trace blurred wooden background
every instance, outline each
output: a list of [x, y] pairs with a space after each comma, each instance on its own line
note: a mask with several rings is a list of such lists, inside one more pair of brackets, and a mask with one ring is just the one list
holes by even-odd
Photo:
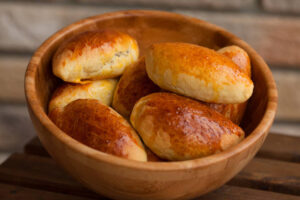
[[20, 151], [25, 143], [35, 134], [26, 109], [23, 86], [24, 73], [29, 60], [35, 49], [49, 36], [61, 28], [80, 19], [90, 16], [112, 11], [128, 9], [157, 9], [180, 13], [208, 21], [223, 27], [246, 41], [263, 56], [271, 68], [279, 90], [279, 104], [278, 111], [272, 131], [274, 132], [300, 136], [300, 50], [300, 0], [124, 0], [120, 1], [116, 0], [52, 0], [38, 1], [34, 0], [12, 1], [0, 0], [0, 123], [0, 163], [10, 152]]

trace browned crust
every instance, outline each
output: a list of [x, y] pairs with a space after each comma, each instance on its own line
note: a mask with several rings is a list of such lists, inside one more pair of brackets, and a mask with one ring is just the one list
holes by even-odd
[[247, 102], [239, 104], [224, 104], [210, 103], [202, 102], [205, 104], [216, 111], [220, 113], [224, 116], [229, 119], [233, 122], [238, 125], [241, 121], [243, 117], [245, 110], [247, 106]]
[[[218, 50], [223, 55], [231, 59], [239, 68], [242, 71], [246, 74], [251, 78], [251, 66], [250, 59], [246, 51], [239, 47], [234, 45], [232, 46], [228, 46]], [[240, 124], [247, 106], [247, 102], [242, 103], [238, 104], [227, 104], [207, 103], [203, 102], [211, 108], [222, 114], [236, 124]]]
[[115, 91], [112, 105], [119, 113], [126, 117], [129, 117], [132, 110], [135, 104], [140, 98], [152, 93], [160, 91], [160, 88], [151, 81], [148, 76], [146, 72], [145, 63], [145, 59], [143, 56], [138, 62], [130, 66], [126, 69], [119, 82]]
[[172, 67], [172, 71], [176, 74], [182, 73], [192, 75], [195, 77], [201, 77], [201, 79], [206, 80], [215, 79], [213, 76], [220, 70], [220, 66], [224, 66], [223, 70], [227, 70], [227, 73], [232, 74], [231, 80], [229, 76], [227, 82], [234, 82], [237, 75], [238, 76], [242, 76], [250, 82], [249, 78], [243, 73], [241, 73], [239, 67], [230, 59], [222, 55], [211, 49], [193, 44], [175, 42], [173, 43], [159, 43], [151, 45], [147, 53], [148, 56], [155, 58], [156, 62], [154, 64], [159, 63], [164, 63], [164, 65], [169, 67], [166, 62], [171, 62]]
[[[117, 43], [120, 38], [126, 38], [130, 39], [131, 38], [127, 35], [118, 31], [112, 30], [100, 30], [98, 31], [87, 31], [79, 34], [71, 38], [60, 45], [54, 56], [54, 59], [58, 56], [63, 52], [68, 50], [72, 52], [72, 56], [71, 59], [75, 59], [80, 56], [82, 55], [82, 50], [88, 45], [91, 49], [98, 48], [105, 44], [108, 47], [113, 48], [116, 42]], [[63, 62], [63, 66], [67, 63]]]
[[[142, 121], [150, 116], [153, 121], [152, 137], [151, 137], [150, 141], [144, 141], [147, 146], [151, 148], [152, 145], [158, 132], [166, 132], [169, 136], [172, 150], [180, 157], [184, 157], [188, 155], [193, 158], [212, 154], [222, 150], [221, 143], [221, 137], [225, 134], [234, 134], [241, 138], [244, 136], [244, 131], [239, 127], [219, 113], [205, 105], [197, 101], [184, 97], [170, 93], [153, 93], [141, 99], [140, 109], [135, 107], [139, 113], [139, 116], [131, 119], [138, 132], [141, 128]], [[143, 133], [140, 133], [143, 139]], [[160, 157], [164, 158], [162, 154]]]
[[143, 148], [140, 143], [132, 134], [134, 131], [124, 119], [109, 107], [104, 105], [97, 100], [89, 99], [82, 99], [71, 102], [64, 109], [56, 108], [48, 115], [56, 125], [66, 133], [80, 142], [93, 148], [116, 156], [128, 158], [128, 155], [123, 151], [125, 146], [132, 142]]

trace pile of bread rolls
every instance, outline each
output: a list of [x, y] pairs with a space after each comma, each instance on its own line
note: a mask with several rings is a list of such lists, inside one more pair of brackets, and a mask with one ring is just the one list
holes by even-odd
[[178, 161], [198, 158], [223, 151], [240, 142], [244, 138], [245, 132], [238, 126], [243, 116], [247, 102], [253, 91], [250, 60], [246, 52], [237, 46], [228, 46], [217, 51], [193, 44], [183, 43], [154, 43], [146, 51], [145, 56], [139, 56], [138, 42], [132, 36], [113, 30], [87, 31], [74, 36], [60, 45], [53, 57], [53, 73], [65, 82], [54, 91], [50, 100], [48, 110], [49, 116], [56, 125], [67, 134], [82, 143], [105, 153], [137, 161]]

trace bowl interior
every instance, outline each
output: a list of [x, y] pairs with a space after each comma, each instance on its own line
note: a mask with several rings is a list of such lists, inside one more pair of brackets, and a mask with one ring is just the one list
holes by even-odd
[[235, 44], [245, 49], [248, 53], [250, 57], [252, 66], [252, 79], [255, 85], [253, 95], [249, 101], [241, 126], [248, 136], [258, 125], [262, 119], [267, 107], [268, 95], [267, 81], [262, 69], [257, 59], [257, 55], [247, 44], [231, 34], [213, 25], [190, 18], [183, 17], [175, 14], [156, 12], [120, 12], [116, 14], [109, 14], [90, 18], [71, 25], [58, 32], [45, 42], [48, 47], [45, 52], [41, 56], [41, 62], [39, 62], [35, 76], [35, 83], [37, 99], [38, 99], [46, 114], [49, 99], [53, 91], [61, 81], [52, 74], [52, 65], [51, 60], [53, 55], [61, 42], [81, 32], [89, 30], [109, 29], [118, 30], [127, 33], [137, 39], [140, 48], [141, 56], [144, 54], [146, 48], [153, 43], [160, 42], [184, 42], [196, 44], [208, 47], [214, 49], [218, 49], [225, 46]]

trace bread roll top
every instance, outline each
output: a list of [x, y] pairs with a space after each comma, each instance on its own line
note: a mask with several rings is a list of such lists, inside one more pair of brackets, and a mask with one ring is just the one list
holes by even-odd
[[128, 67], [127, 67], [120, 80], [115, 91], [113, 100], [112, 105], [115, 110], [125, 117], [129, 117], [132, 110], [136, 102], [142, 97], [152, 93], [160, 91], [160, 88], [151, 81], [147, 75], [145, 65], [145, 60], [143, 56], [139, 61]]
[[145, 144], [156, 154], [163, 159], [172, 160], [184, 160], [197, 158], [225, 150], [241, 141], [244, 136], [243, 130], [219, 113], [199, 102], [188, 98], [169, 93], [154, 93], [140, 99], [135, 105], [130, 118], [132, 125], [139, 133]]
[[78, 141], [88, 146], [106, 153], [134, 160], [143, 161], [147, 161], [147, 156], [143, 146], [138, 136], [125, 119], [112, 109], [110, 107], [106, 106], [97, 100], [91, 99], [81, 99], [74, 101], [63, 108], [56, 108], [48, 115], [56, 125], [67, 134]]
[[239, 125], [243, 117], [247, 104], [246, 102], [238, 104], [226, 104], [208, 103], [204, 102], [202, 103], [208, 106], [212, 109], [218, 112], [228, 119], [229, 119], [234, 123], [238, 125]]
[[55, 90], [50, 100], [49, 105], [48, 112], [50, 113], [54, 108], [59, 107], [63, 107], [75, 100], [80, 99], [96, 99], [106, 105], [110, 105], [112, 101], [113, 93], [117, 84], [117, 80], [115, 79], [105, 79], [107, 80], [92, 81], [88, 83], [84, 84], [63, 83], [62, 85]]
[[229, 58], [238, 66], [240, 70], [246, 74], [247, 76], [251, 78], [251, 65], [249, 56], [246, 51], [239, 47], [235, 45], [231, 45], [233, 46], [227, 46], [218, 50], [217, 52]]
[[[251, 77], [251, 68], [250, 59], [246, 51], [239, 47], [234, 45], [230, 46], [227, 46], [218, 50], [217, 52], [222, 54], [230, 59], [238, 66], [240, 70], [246, 74], [250, 79]], [[206, 105], [222, 114], [236, 124], [240, 124], [247, 106], [247, 101], [242, 103], [236, 104], [223, 104], [209, 103], [205, 103]]]
[[100, 79], [113, 78], [121, 75], [126, 67], [134, 62], [138, 59], [139, 52], [138, 45], [135, 39], [126, 34], [112, 30], [104, 30], [100, 31], [88, 31], [77, 35], [66, 41], [61, 45], [60, 45], [53, 58], [53, 73], [64, 81], [69, 82], [80, 83], [86, 80], [96, 80]]
[[146, 67], [147, 73], [152, 81], [164, 89], [203, 101], [215, 103], [238, 103], [245, 102], [252, 95], [253, 87], [253, 83], [249, 77], [245, 73], [241, 72], [238, 66], [228, 58], [215, 51], [208, 48], [186, 43], [159, 43], [151, 45], [146, 54]]

